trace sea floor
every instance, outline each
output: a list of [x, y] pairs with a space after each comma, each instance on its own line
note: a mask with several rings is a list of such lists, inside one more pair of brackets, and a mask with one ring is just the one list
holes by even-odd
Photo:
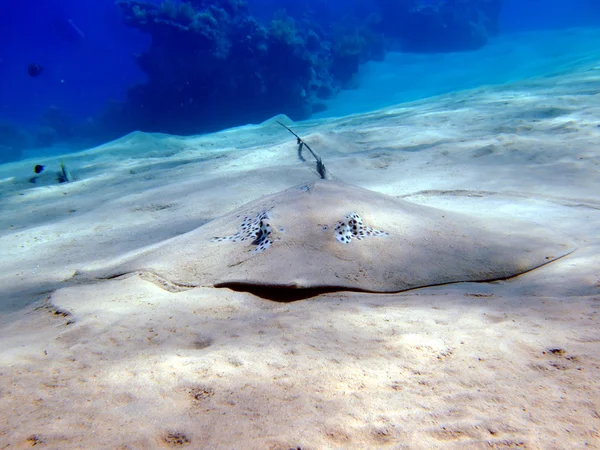
[[[79, 276], [156, 244], [191, 231], [251, 201], [319, 178], [309, 160], [299, 161], [294, 138], [274, 121], [191, 138], [135, 133], [88, 151], [44, 159], [47, 168], [33, 185], [29, 180], [34, 159], [0, 166], [0, 343], [0, 448], [46, 448], [367, 449], [467, 449], [500, 448], [557, 449], [600, 448], [600, 59], [559, 75], [453, 93], [361, 114], [292, 124], [293, 128], [322, 158], [334, 179], [422, 205], [482, 218], [519, 219], [568, 237], [578, 248], [571, 254], [517, 277], [490, 282], [446, 284], [397, 293], [331, 292], [294, 302], [276, 302], [249, 293], [203, 286], [181, 291], [136, 274], [101, 280]], [[62, 160], [75, 181], [57, 185], [55, 177]]]

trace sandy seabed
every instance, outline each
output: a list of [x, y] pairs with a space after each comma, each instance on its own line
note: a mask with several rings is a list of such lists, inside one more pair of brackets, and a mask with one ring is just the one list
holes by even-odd
[[[600, 68], [588, 67], [566, 75], [456, 93], [359, 115], [295, 124], [293, 128], [320, 154], [334, 179], [411, 202], [481, 218], [520, 219], [568, 237], [578, 248], [571, 254], [517, 277], [485, 283], [454, 283], [396, 293], [330, 292], [293, 302], [276, 302], [249, 293], [203, 286], [183, 290], [137, 273], [101, 280], [82, 277], [81, 273], [109, 265], [143, 248], [191, 231], [251, 201], [318, 178], [310, 162], [299, 162], [293, 137], [272, 121], [204, 136], [186, 138], [135, 133], [92, 150], [43, 161], [48, 167], [34, 186], [30, 182], [32, 160], [0, 167], [0, 308], [0, 449], [43, 448], [147, 449], [152, 448], [251, 449], [563, 449], [600, 448]], [[58, 185], [53, 178], [61, 159], [71, 171], [76, 181]]]

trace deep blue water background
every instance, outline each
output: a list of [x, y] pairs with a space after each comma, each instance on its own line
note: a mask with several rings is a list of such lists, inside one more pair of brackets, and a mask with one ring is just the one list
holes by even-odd
[[[139, 30], [125, 25], [122, 13], [112, 0], [1, 0], [0, 8], [0, 123], [16, 127], [32, 135], [40, 124], [40, 119], [51, 106], [74, 122], [88, 120], [91, 124], [110, 100], [126, 101], [129, 87], [146, 81], [146, 76], [132, 56], [148, 49], [152, 37]], [[499, 83], [552, 72], [558, 68], [554, 63], [557, 59], [566, 67], [571, 61], [594, 53], [600, 47], [595, 27], [600, 28], [600, 3], [596, 0], [504, 0], [498, 24], [499, 33], [480, 49], [458, 53], [387, 53], [383, 61], [373, 61], [362, 64], [359, 75], [351, 85], [323, 103], [329, 108], [314, 113], [311, 117], [324, 117], [362, 111], [449, 91], [491, 83]], [[280, 0], [248, 0], [250, 14], [267, 23], [275, 11], [285, 5], [291, 13], [299, 2]], [[322, 0], [324, 8], [319, 17], [322, 21], [334, 20], [345, 14], [353, 1], [343, 0], [332, 1]], [[53, 146], [61, 151], [114, 137], [97, 132], [91, 140], [79, 140], [76, 131], [66, 140], [59, 137], [52, 141]], [[0, 128], [0, 161], [15, 158], [6, 156], [12, 145]], [[27, 76], [27, 65], [34, 61], [45, 68], [40, 77]], [[23, 141], [22, 155], [27, 155], [37, 143], [30, 139]], [[564, 31], [574, 27], [588, 27], [588, 31]], [[158, 113], [153, 116], [152, 127], [162, 119]], [[373, 94], [379, 87], [380, 95]], [[235, 123], [222, 123], [229, 127]]]

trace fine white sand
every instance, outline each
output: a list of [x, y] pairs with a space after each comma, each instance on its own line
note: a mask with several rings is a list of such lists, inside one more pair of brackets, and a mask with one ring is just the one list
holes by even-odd
[[591, 66], [560, 76], [457, 93], [354, 116], [295, 124], [293, 128], [322, 157], [331, 175], [338, 180], [413, 203], [489, 220], [528, 223], [569, 239], [576, 249], [573, 253], [520, 276], [502, 281], [450, 284], [397, 293], [331, 292], [287, 304], [208, 285], [181, 290], [150, 276], [130, 275], [103, 280], [82, 276], [206, 224], [247, 203], [317, 178], [312, 164], [299, 162], [294, 137], [273, 122], [192, 138], [136, 133], [95, 149], [62, 157], [76, 181], [59, 185], [53, 180], [61, 159], [44, 159], [47, 169], [33, 186], [28, 180], [36, 159], [0, 167], [0, 309], [0, 448], [173, 448], [232, 449], [503, 448], [558, 449], [600, 448], [600, 94], [600, 68]]

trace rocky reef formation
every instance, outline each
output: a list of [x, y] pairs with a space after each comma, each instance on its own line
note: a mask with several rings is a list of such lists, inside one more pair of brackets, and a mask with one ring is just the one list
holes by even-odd
[[486, 44], [489, 38], [498, 32], [498, 23], [500, 14], [501, 0], [380, 0], [376, 0], [380, 11], [382, 20], [380, 29], [388, 38], [394, 40], [398, 49], [409, 52], [444, 52], [474, 50], [480, 48]]
[[[149, 49], [137, 57], [137, 62], [148, 78], [146, 82], [131, 89], [122, 112], [125, 121], [132, 120], [135, 128], [180, 133], [207, 131], [262, 120], [282, 112], [295, 119], [304, 119], [323, 107], [322, 101], [334, 95], [352, 76], [366, 52], [363, 42], [348, 36], [335, 42], [318, 26], [310, 26], [282, 12], [277, 14], [266, 24], [261, 23], [248, 13], [246, 2], [237, 0], [204, 1], [200, 0], [181, 3], [166, 1], [159, 5], [137, 0], [118, 1], [127, 24], [150, 34], [153, 39]], [[349, 65], [346, 70], [331, 70], [336, 60], [338, 65]]]
[[[185, 134], [208, 132], [248, 123], [257, 123], [281, 113], [300, 121], [326, 108], [326, 101], [343, 89], [357, 87], [356, 75], [363, 62], [383, 59], [387, 51], [430, 52], [464, 51], [482, 47], [497, 30], [501, 0], [348, 0], [340, 10], [340, 3], [320, 0], [220, 0], [165, 0], [161, 2], [145, 0], [117, 0], [126, 26], [138, 29], [151, 37], [151, 45], [135, 57], [138, 65], [146, 75], [145, 81], [129, 89], [127, 99], [122, 102], [109, 101], [104, 111], [77, 124], [59, 109], [52, 107], [44, 114], [32, 140], [35, 146], [49, 146], [59, 142], [82, 138], [100, 142], [136, 130]], [[12, 129], [4, 126], [2, 154], [18, 155], [23, 146]]]
[[323, 110], [325, 100], [333, 96], [341, 89], [351, 87], [360, 64], [369, 60], [382, 59], [389, 48], [407, 51], [453, 51], [480, 48], [496, 30], [500, 0], [368, 0], [352, 0], [340, 12], [327, 2], [308, 0], [304, 2], [281, 1], [273, 5], [283, 8], [268, 20], [260, 20], [251, 15], [245, 0], [195, 0], [180, 2], [166, 0], [159, 4], [138, 0], [121, 0], [116, 3], [123, 12], [125, 23], [151, 35], [151, 46], [136, 58], [139, 66], [147, 75], [147, 81], [131, 89], [124, 106], [112, 109], [103, 122], [109, 128], [139, 129], [183, 134], [210, 131], [252, 122], [259, 122], [282, 112], [295, 120], [308, 118], [313, 112]]

